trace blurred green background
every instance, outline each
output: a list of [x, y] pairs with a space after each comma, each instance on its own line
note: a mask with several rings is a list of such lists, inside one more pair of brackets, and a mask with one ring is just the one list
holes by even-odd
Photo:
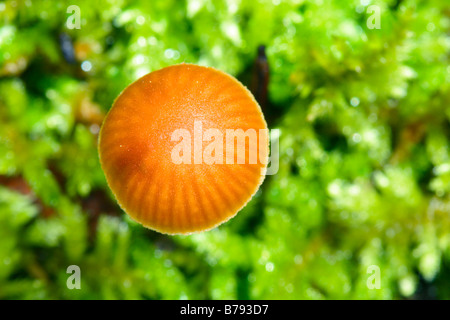
[[[0, 299], [450, 299], [450, 126], [449, 7], [447, 1], [375, 0], [342, 1], [264, 0], [62, 1], [0, 0]], [[270, 69], [268, 101], [265, 110], [270, 127], [280, 129], [280, 171], [267, 179], [255, 197], [234, 219], [209, 232], [188, 236], [167, 236], [146, 229], [131, 221], [119, 208], [107, 186], [98, 161], [97, 142], [100, 123], [117, 95], [131, 82], [150, 71], [186, 61], [218, 68], [249, 84], [259, 44], [265, 45]], [[81, 269], [81, 290], [67, 289], [67, 266], [78, 265]], [[67, 29], [68, 5], [80, 6], [81, 29]], [[367, 9], [374, 4], [380, 9], [380, 28], [370, 29], [367, 22], [373, 14]], [[369, 289], [370, 266], [380, 267], [380, 289]]]

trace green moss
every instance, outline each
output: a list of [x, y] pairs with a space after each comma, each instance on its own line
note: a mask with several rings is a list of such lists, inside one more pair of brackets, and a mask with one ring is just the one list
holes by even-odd
[[[210, 0], [132, 1], [79, 1], [82, 28], [70, 30], [65, 25], [69, 3], [46, 1], [5, 1], [0, 6], [0, 298], [39, 299], [189, 299], [337, 299], [450, 298], [450, 167], [449, 20], [445, 13], [445, 1], [370, 1], [381, 9], [381, 29], [368, 29], [366, 22], [371, 15], [361, 1], [214, 1]], [[269, 122], [280, 131], [280, 171], [266, 179], [260, 192], [236, 218], [212, 231], [196, 235], [169, 237], [152, 232], [131, 221], [118, 207], [107, 186], [98, 161], [97, 135], [103, 117], [120, 91], [145, 73], [173, 64], [187, 62], [213, 66], [243, 79], [248, 78], [259, 44], [266, 45], [270, 68], [269, 113], [278, 115]], [[66, 289], [67, 267], [74, 264], [81, 266], [81, 290]], [[59, 34], [67, 33], [75, 50], [75, 62], [64, 57]], [[379, 266], [381, 289], [368, 289], [369, 266]]]

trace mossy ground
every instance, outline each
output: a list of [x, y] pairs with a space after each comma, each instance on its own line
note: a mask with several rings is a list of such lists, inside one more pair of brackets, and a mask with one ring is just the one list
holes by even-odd
[[[210, 299], [362, 299], [427, 298], [450, 299], [450, 164], [449, 23], [447, 1], [327, 1], [170, 0], [158, 1], [30, 1], [0, 1], [0, 299], [39, 299], [172, 299], [187, 298]], [[97, 139], [100, 123], [117, 95], [132, 81], [151, 71], [185, 61], [214, 67], [247, 80], [260, 44], [265, 45], [270, 69], [269, 93], [266, 111], [271, 128], [280, 128], [280, 171], [266, 179], [260, 192], [236, 218], [212, 231], [191, 236], [168, 237], [145, 229], [128, 219], [116, 204], [108, 188], [98, 160]], [[66, 285], [68, 265], [81, 267], [81, 290], [69, 290]], [[77, 4], [82, 12], [80, 29], [67, 29], [67, 6]], [[380, 289], [368, 288], [368, 267], [375, 265], [380, 269]], [[380, 8], [380, 28], [370, 29], [367, 24], [369, 5]]]

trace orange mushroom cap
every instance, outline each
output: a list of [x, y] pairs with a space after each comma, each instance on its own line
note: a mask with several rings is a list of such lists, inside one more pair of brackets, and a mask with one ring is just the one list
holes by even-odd
[[[108, 183], [120, 206], [132, 218], [146, 227], [162, 233], [175, 234], [186, 234], [208, 230], [230, 219], [251, 199], [264, 179], [268, 155], [268, 130], [261, 109], [249, 91], [236, 79], [216, 69], [189, 64], [172, 66], [147, 74], [130, 85], [118, 96], [103, 123], [99, 138], [99, 149], [100, 161]], [[257, 132], [258, 144], [250, 143], [250, 135], [245, 140], [245, 162], [238, 161], [242, 146], [235, 140], [226, 140], [230, 129]], [[212, 142], [223, 143], [223, 158], [219, 148], [211, 148]], [[210, 128], [223, 135], [204, 137]], [[174, 153], [189, 160], [181, 163], [174, 161]], [[209, 155], [216, 156], [214, 164], [206, 158], [199, 162], [200, 157]], [[251, 152], [258, 152], [258, 162], [251, 161]], [[234, 161], [227, 161], [227, 150], [232, 150], [234, 145], [234, 153], [230, 153]], [[181, 142], [187, 147], [178, 153], [174, 151]], [[173, 133], [181, 131], [187, 134], [182, 137]], [[184, 141], [190, 137], [192, 141]]]

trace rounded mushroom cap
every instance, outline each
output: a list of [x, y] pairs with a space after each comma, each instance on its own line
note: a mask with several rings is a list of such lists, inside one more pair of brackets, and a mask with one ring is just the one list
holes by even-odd
[[[99, 149], [100, 161], [108, 183], [122, 209], [133, 219], [150, 229], [169, 234], [186, 234], [208, 230], [230, 219], [251, 199], [264, 179], [268, 155], [268, 130], [261, 109], [249, 91], [234, 78], [216, 69], [189, 64], [172, 66], [147, 74], [130, 85], [118, 96], [103, 123], [99, 138]], [[234, 138], [244, 132], [244, 145]], [[256, 132], [257, 141], [253, 138]]]

